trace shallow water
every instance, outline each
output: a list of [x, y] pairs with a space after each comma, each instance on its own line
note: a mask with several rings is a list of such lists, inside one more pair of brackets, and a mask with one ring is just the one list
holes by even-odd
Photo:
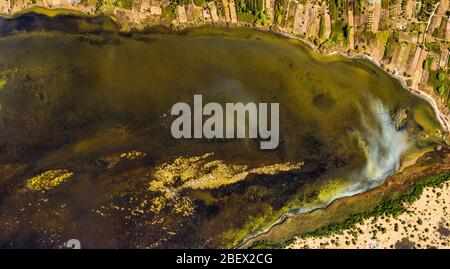
[[[328, 202], [336, 197], [357, 192], [375, 186], [398, 168], [400, 156], [409, 151], [415, 151], [439, 144], [441, 129], [432, 109], [427, 103], [403, 89], [400, 84], [369, 62], [362, 60], [350, 60], [339, 56], [325, 57], [312, 52], [297, 41], [247, 29], [228, 29], [202, 28], [173, 33], [163, 30], [153, 30], [146, 33], [118, 34], [105, 18], [47, 17], [28, 15], [22, 18], [0, 21], [0, 77], [4, 82], [0, 89], [0, 226], [5, 231], [0, 234], [0, 247], [61, 247], [66, 240], [77, 237], [85, 247], [200, 247], [231, 246], [244, 237], [265, 227], [285, 212]], [[265, 151], [259, 150], [259, 140], [174, 140], [170, 134], [170, 107], [177, 102], [193, 103], [193, 94], [202, 94], [205, 102], [280, 102], [280, 146], [275, 150]], [[253, 173], [231, 184], [217, 184], [213, 187], [195, 188], [185, 182], [171, 183], [158, 189], [149, 188], [158, 178], [158, 170], [178, 158], [202, 156], [207, 153], [214, 153], [204, 162], [219, 160], [226, 165], [245, 165], [250, 169], [281, 163], [305, 163], [301, 168], [272, 174]], [[27, 180], [46, 171], [65, 168], [74, 176], [49, 190], [27, 190]], [[401, 109], [408, 109], [408, 118], [400, 131], [395, 128], [394, 114]], [[205, 167], [193, 161], [187, 165], [208, 174]], [[119, 157], [125, 152], [140, 152], [136, 158]], [[225, 169], [219, 178], [232, 172]]]

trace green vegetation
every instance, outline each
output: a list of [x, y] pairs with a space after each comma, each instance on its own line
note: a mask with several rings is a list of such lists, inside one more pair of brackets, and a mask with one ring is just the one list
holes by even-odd
[[323, 38], [325, 30], [325, 24], [323, 15], [321, 15], [320, 18], [319, 28], [319, 32], [318, 34], [319, 38]]
[[256, 11], [255, 2], [256, 1], [250, 0], [239, 0], [239, 1], [237, 4], [237, 12], [244, 13], [252, 13]]
[[[239, 208], [233, 212], [233, 210], [227, 211], [226, 211], [226, 214], [221, 215], [223, 216], [236, 217], [237, 220], [239, 220], [239, 225], [233, 226], [232, 227], [232, 223], [228, 224], [231, 228], [237, 227], [239, 228], [243, 226], [245, 231], [241, 235], [246, 236], [244, 235], [248, 235], [248, 231], [249, 232], [262, 228], [266, 227], [266, 225], [268, 221], [264, 220], [263, 219], [260, 223], [259, 217], [261, 216], [265, 216], [267, 210], [270, 214], [269, 207], [270, 206], [272, 207], [274, 212], [273, 214], [277, 217], [278, 217], [278, 212], [280, 206], [285, 205], [285, 200], [289, 202], [291, 198], [290, 195], [295, 195], [293, 199], [297, 199], [297, 185], [295, 184], [300, 184], [301, 187], [304, 187], [299, 182], [299, 180], [292, 180], [289, 178], [288, 180], [281, 177], [280, 178], [279, 180], [277, 177], [277, 182], [282, 181], [280, 180], [285, 180], [285, 182], [283, 181], [277, 185], [281, 185], [279, 193], [275, 191], [276, 184], [272, 184], [272, 182], [268, 182], [271, 183], [266, 185], [268, 185], [268, 189], [275, 189], [269, 193], [271, 193], [270, 197], [274, 197], [273, 200], [269, 200], [267, 195], [264, 199], [260, 198], [264, 202], [262, 203], [267, 203], [267, 207], [262, 205], [260, 207], [259, 203], [261, 202], [254, 202], [255, 198], [247, 199], [240, 195], [234, 195], [230, 198], [226, 197], [229, 193], [233, 193], [228, 188], [224, 191], [220, 190], [212, 192], [215, 196], [216, 192], [221, 194], [217, 196], [225, 197], [226, 198], [221, 198], [220, 203], [218, 201], [217, 205], [225, 204], [225, 202], [229, 203], [224, 210], [228, 210], [227, 208], [237, 208], [236, 206], [243, 204], [242, 208], [246, 208], [251, 204], [255, 204], [254, 208], [256, 209], [248, 212], [242, 212], [241, 208]], [[296, 61], [296, 58], [292, 58], [292, 62], [295, 63], [293, 67], [288, 66], [287, 64], [291, 64], [285, 61], [281, 58], [282, 60], [280, 64], [280, 66], [273, 66], [273, 64], [266, 65], [266, 61], [261, 62], [261, 64], [256, 63], [254, 66], [259, 67], [261, 67], [261, 70], [266, 71], [267, 69], [270, 73], [271, 72], [275, 70], [275, 74], [277, 72], [281, 74], [286, 73], [290, 74], [290, 72], [298, 74], [298, 72], [301, 72], [301, 69], [296, 70], [298, 69], [295, 65]], [[327, 132], [323, 134], [323, 138], [322, 139], [322, 134], [320, 134], [320, 139], [316, 140], [318, 141], [313, 141], [310, 146], [314, 148], [315, 149], [314, 153], [318, 153], [319, 155], [319, 150], [321, 150], [321, 148], [327, 148], [328, 146], [328, 142], [322, 146], [320, 140], [325, 140], [329, 139], [333, 141], [335, 141], [337, 137], [337, 136], [329, 131], [333, 128], [331, 127], [330, 127]], [[318, 72], [313, 74], [312, 79], [322, 79], [322, 83], [325, 83], [323, 88], [327, 89], [329, 88], [334, 89], [334, 87], [327, 87], [327, 85], [336, 86], [334, 85], [338, 83], [334, 80], [331, 80], [330, 84], [327, 84], [326, 80], [326, 76], [321, 77], [324, 71], [325, 73], [326, 69], [322, 67]], [[108, 55], [107, 51], [108, 52], [110, 48], [97, 48], [100, 46], [95, 46], [92, 50], [92, 54], [88, 54], [92, 57], [97, 57], [104, 56], [102, 53], [105, 52], [105, 55]], [[378, 88], [384, 92], [384, 90], [391, 89], [387, 87], [383, 87], [386, 85], [390, 85], [392, 84], [390, 78], [388, 78], [386, 84], [384, 84], [382, 78], [383, 78], [381, 75], [377, 77], [377, 85], [376, 90], [378, 90]], [[245, 53], [247, 48], [250, 52], [255, 52], [260, 54], [265, 51], [261, 50], [260, 52], [259, 49], [260, 42], [256, 42], [255, 44], [251, 44], [251, 48], [248, 48], [245, 46], [239, 46], [243, 48], [243, 53]], [[342, 102], [343, 98], [344, 99], [344, 103], [347, 107], [347, 104], [353, 104], [352, 100], [349, 101], [342, 96], [333, 94], [330, 95], [336, 97], [336, 102]], [[220, 229], [222, 228], [221, 223], [223, 219], [228, 220], [229, 218], [224, 218], [222, 219], [217, 219], [217, 222], [216, 220], [209, 222], [213, 224], [218, 222], [220, 227], [214, 227], [210, 230], [218, 231], [222, 231]], [[189, 53], [195, 49], [197, 48], [195, 46], [191, 47], [190, 43], [188, 43], [188, 46], [176, 46], [178, 50], [178, 48], [185, 47], [185, 50]], [[396, 101], [397, 96], [394, 93], [391, 100], [391, 96], [389, 94], [389, 102], [392, 102], [393, 104], [397, 103], [397, 99]], [[343, 76], [350, 75], [351, 77], [351, 73], [348, 73], [352, 70], [351, 68], [347, 69], [343, 68]], [[137, 59], [138, 59], [142, 57], [143, 56], [149, 56], [148, 52], [144, 52], [146, 53], [138, 54], [136, 52], [136, 56], [141, 56], [139, 57], [131, 57]], [[118, 69], [118, 72], [122, 71], [123, 73], [127, 70], [129, 70], [128, 66], [121, 66], [121, 69]], [[345, 33], [345, 25], [346, 27], [345, 21], [341, 29], [342, 36], [345, 36], [344, 31]], [[331, 122], [333, 127], [334, 125], [334, 120], [336, 119], [333, 119], [328, 123], [322, 125], [330, 126]], [[252, 222], [253, 222], [257, 225], [253, 225], [245, 226], [245, 225], [247, 221]], [[141, 46], [136, 47], [130, 45], [130, 49], [137, 50], [141, 48]], [[367, 69], [372, 72], [374, 72], [376, 76], [378, 74], [376, 68], [372, 69]], [[347, 155], [347, 149], [345, 149], [345, 156], [343, 153], [344, 159], [345, 161], [346, 155], [347, 156], [354, 153], [348, 151], [350, 154]], [[290, 80], [288, 81], [293, 81], [293, 79], [291, 79], [287, 76], [285, 77], [281, 77], [281, 79]], [[177, 2], [173, 1], [171, 6], [176, 7], [179, 2]], [[153, 42], [149, 42], [149, 50], [150, 52], [150, 48], [153, 54], [154, 49], [151, 48], [151, 43]], [[344, 85], [346, 89], [351, 89], [352, 85], [348, 84], [350, 85]], [[296, 53], [290, 53], [288, 54], [292, 57], [296, 56], [298, 54]], [[126, 80], [128, 86], [128, 83], [131, 83], [136, 86], [132, 80]], [[327, 160], [324, 160], [328, 163], [325, 165], [330, 165], [331, 168], [333, 164]], [[230, 68], [232, 68], [233, 72], [237, 70], [238, 71], [235, 66], [230, 66]], [[314, 162], [321, 162], [322, 160], [318, 158], [317, 159], [313, 159]], [[264, 13], [260, 14], [259, 19], [264, 19]], [[333, 148], [333, 154], [340, 154], [344, 152], [343, 148], [341, 152], [335, 153]], [[223, 33], [228, 34], [230, 30], [225, 30], [227, 31], [220, 32], [218, 33]], [[175, 63], [179, 61], [179, 57], [175, 59], [172, 61]], [[286, 49], [286, 47], [282, 46], [281, 45], [280, 50], [284, 51], [286, 51], [281, 49]], [[78, 142], [76, 146], [78, 152], [80, 147]], [[366, 75], [362, 76], [363, 81], [367, 81], [365, 76]], [[273, 78], [269, 76], [269, 78], [267, 78], [267, 81], [273, 80]], [[275, 45], [279, 43], [274, 41], [274, 48], [278, 48]], [[232, 52], [235, 52], [234, 48], [236, 48], [236, 46], [232, 46]], [[318, 102], [319, 106], [324, 104], [323, 100], [322, 102]], [[262, 193], [258, 192], [254, 195], [256, 196], [261, 195], [261, 194]], [[242, 35], [248, 36], [247, 32], [243, 32]], [[206, 48], [204, 46], [199, 46], [198, 48], [202, 49]], [[245, 218], [246, 216], [255, 217], [250, 219]], [[256, 33], [250, 31], [251, 35], [256, 35]], [[188, 58], [193, 54], [188, 54], [186, 59], [190, 59]], [[295, 137], [301, 137], [296, 133], [294, 133]], [[171, 58], [170, 57], [170, 55], [165, 55], [164, 60], [167, 57]], [[308, 67], [307, 71], [308, 70], [316, 70], [314, 69], [310, 69], [313, 67]], [[322, 193], [318, 195], [327, 195], [327, 193]], [[262, 211], [260, 214], [259, 212], [255, 210], [258, 209]], [[358, 148], [355, 154], [355, 155], [359, 153], [359, 152]], [[320, 152], [320, 158], [322, 158], [322, 154], [324, 153]], [[334, 186], [333, 188], [329, 188], [329, 190], [332, 190], [336, 188]], [[231, 56], [225, 54], [226, 58], [230, 57]], [[10, 87], [12, 88], [13, 85], [8, 85], [8, 89]], [[349, 119], [345, 119], [345, 120], [346, 125]], [[277, 50], [271, 50], [271, 52], [277, 52]], [[293, 91], [294, 94], [297, 94], [298, 91]], [[120, 95], [119, 99], [121, 100], [122, 99], [122, 95]], [[246, 40], [242, 42], [246, 42], [245, 44], [249, 44], [247, 42]], [[410, 100], [405, 98], [400, 100]], [[311, 104], [309, 99], [307, 104]], [[355, 118], [355, 121], [359, 122], [359, 120]], [[138, 64], [142, 64], [142, 63], [138, 61], [137, 60]], [[321, 145], [319, 146], [321, 147], [316, 147], [317, 144]], [[161, 46], [158, 44], [157, 49]], [[260, 47], [264, 48], [267, 46], [262, 46]], [[155, 65], [158, 69], [160, 67], [156, 65]], [[340, 68], [336, 68], [339, 72]], [[258, 72], [257, 68], [254, 72]], [[335, 77], [343, 77], [338, 75]], [[239, 62], [239, 58], [238, 60], [234, 62]], [[260, 90], [259, 86], [258, 87], [257, 91], [258, 90]], [[373, 90], [371, 89], [366, 89], [371, 91]], [[132, 105], [135, 103], [128, 103]], [[194, 35], [197, 32], [193, 32]], [[136, 42], [132, 42], [133, 45]], [[184, 53], [184, 50], [180, 51]], [[361, 73], [355, 73], [358, 75]], [[147, 93], [147, 90], [143, 92]], [[293, 96], [291, 93], [289, 96]], [[292, 184], [292, 188], [290, 185], [288, 184]], [[289, 190], [288, 192], [286, 191], [285, 193], [285, 190]], [[316, 193], [312, 193], [313, 196]], [[326, 62], [325, 64], [323, 66], [326, 66]], [[308, 79], [308, 84], [309, 82], [309, 77]], [[108, 97], [110, 93], [108, 92]], [[209, 227], [208, 229], [207, 233], [208, 231], [209, 233]], [[221, 42], [224, 43], [228, 43], [226, 42]], [[256, 85], [261, 85], [262, 84], [258, 84]], [[233, 60], [229, 61], [233, 62]], [[368, 81], [370, 81], [367, 77]], [[139, 87], [140, 83], [138, 83]], [[310, 139], [308, 138], [308, 140], [312, 140]], [[308, 196], [308, 198], [310, 197], [312, 196]], [[340, 85], [337, 86], [341, 87]], [[241, 31], [241, 29], [238, 30]], [[104, 59], [104, 57], [101, 58]], [[316, 68], [315, 65], [314, 68]], [[222, 208], [219, 209], [222, 210]], [[160, 58], [155, 58], [158, 59]], [[158, 61], [153, 61], [156, 62]], [[130, 65], [131, 67], [131, 62]], [[365, 71], [364, 74], [366, 73]], [[366, 72], [369, 73], [371, 72]], [[359, 101], [354, 101], [357, 102]], [[283, 194], [278, 194], [281, 193]]]
[[336, 178], [325, 183], [320, 189], [318, 193], [318, 199], [325, 202], [330, 200], [338, 193], [345, 191], [346, 185], [345, 179], [341, 178]]
[[354, 4], [354, 11], [355, 15], [357, 15], [361, 14], [361, 13], [364, 8], [364, 0], [357, 0], [353, 2]]
[[371, 31], [365, 31], [365, 34], [366, 44], [370, 44], [376, 37], [376, 34]]
[[263, 9], [263, 1], [261, 0], [238, 0], [237, 5], [237, 12], [238, 20], [246, 22], [258, 24], [263, 25], [269, 24], [270, 23], [268, 19], [267, 20], [267, 15]]
[[193, 0], [194, 4], [199, 7], [203, 6], [203, 5], [205, 2], [205, 0]]
[[237, 17], [238, 21], [244, 22], [252, 24], [256, 22], [258, 18], [257, 16], [251, 13], [247, 13], [237, 12]]
[[276, 211], [271, 207], [265, 204], [262, 204], [263, 209], [260, 211], [265, 212], [261, 215], [255, 217], [251, 219], [240, 229], [236, 229], [230, 230], [226, 232], [222, 235], [226, 242], [230, 242], [226, 247], [230, 248], [235, 246], [248, 235], [260, 230], [266, 227], [277, 220], [282, 215], [287, 212], [291, 209], [291, 205], [285, 206], [279, 210]]
[[441, 97], [444, 103], [448, 106], [450, 106], [450, 94], [449, 90], [450, 82], [447, 76], [447, 72], [444, 70], [441, 70], [437, 71], [431, 71], [428, 83], [435, 87], [436, 92], [441, 95]]
[[347, 2], [349, 1], [345, 0], [331, 0], [334, 1], [337, 8], [338, 9], [338, 13], [343, 14], [345, 14], [347, 10]]
[[417, 18], [421, 21], [427, 21], [433, 10], [437, 2], [436, 0], [422, 0], [420, 8], [417, 13]]
[[405, 16], [405, 12], [408, 1], [401, 1], [401, 15], [404, 16]]
[[285, 24], [285, 28], [292, 30], [293, 26], [294, 26], [294, 22], [295, 14], [296, 4], [293, 2], [292, 1], [289, 5], [288, 10], [289, 10], [287, 19]]
[[338, 44], [343, 43], [347, 41], [349, 32], [349, 28], [347, 24], [346, 24], [344, 20], [338, 20], [334, 25], [333, 23], [330, 39], [336, 44]]
[[348, 25], [349, 24], [345, 24], [342, 29], [343, 31], [343, 35], [346, 40], [349, 36], [350, 29]]
[[265, 11], [261, 11], [263, 12], [259, 12], [257, 16], [258, 18], [256, 22], [256, 24], [265, 25], [270, 24], [270, 22], [267, 18], [267, 13], [266, 15]]
[[132, 8], [133, 0], [98, 0], [96, 3], [96, 10], [99, 11], [104, 8], [112, 8], [116, 7], [121, 8], [130, 9]]
[[280, 25], [281, 25], [284, 17], [287, 11], [285, 7], [286, 3], [286, 1], [284, 0], [275, 0], [275, 19], [277, 24]]
[[437, 87], [437, 92], [442, 95], [445, 93], [446, 89], [445, 85], [441, 85]]
[[99, 11], [106, 6], [106, 1], [102, 0], [98, 0], [96, 3], [96, 10]]
[[436, 175], [427, 176], [418, 180], [409, 192], [400, 195], [396, 197], [386, 198], [382, 200], [382, 201], [373, 211], [360, 214], [357, 214], [350, 216], [342, 222], [324, 227], [308, 234], [312, 236], [327, 236], [343, 230], [353, 228], [355, 224], [359, 223], [368, 218], [373, 217], [390, 216], [388, 215], [397, 216], [405, 212], [406, 212], [405, 203], [411, 204], [419, 198], [425, 187], [435, 187], [448, 180], [450, 176], [450, 172], [446, 172]]
[[7, 81], [6, 79], [2, 78], [0, 78], [0, 90], [6, 85]]
[[414, 33], [418, 33], [420, 29], [420, 25], [417, 23], [412, 23], [408, 26], [409, 28], [409, 32]]
[[[274, 249], [281, 248], [281, 245], [277, 244], [273, 244], [271, 243], [267, 240], [256, 241], [251, 247], [250, 245], [250, 249]], [[284, 245], [286, 245], [285, 243]]]
[[171, 19], [175, 19], [176, 17], [176, 9], [177, 5], [172, 2], [168, 5], [163, 8], [163, 14], [162, 14], [164, 18]]
[[436, 77], [438, 77], [436, 78], [440, 81], [444, 81], [446, 77], [446, 74], [443, 72], [438, 72]]
[[443, 18], [441, 21], [440, 25], [433, 30], [432, 36], [438, 38], [443, 38], [443, 36], [444, 36], [447, 23], [447, 18]]
[[398, 33], [396, 32], [391, 32], [386, 43], [385, 48], [384, 54], [384, 58], [390, 59], [392, 56], [396, 45], [398, 44], [399, 40]]
[[263, 11], [264, 9], [264, 1], [262, 0], [256, 0], [256, 7], [257, 11]]
[[171, 4], [174, 3], [177, 5], [187, 5], [191, 3], [191, 1], [189, 0], [171, 0]]
[[122, 0], [123, 8], [130, 9], [132, 9], [133, 1], [134, 0]]
[[328, 0], [329, 9], [330, 15], [332, 21], [337, 21], [338, 19], [338, 6], [336, 5], [336, 1], [338, 0]]
[[169, 5], [165, 6], [163, 9], [163, 17], [169, 19], [175, 19], [176, 17], [176, 10], [177, 6], [181, 5], [185, 5], [190, 4], [190, 0], [171, 0]]
[[[216, 8], [217, 8], [217, 12], [218, 16], [224, 16], [224, 9], [223, 2], [220, 0], [215, 0]], [[208, 0], [209, 3], [210, 0]]]
[[[301, 236], [329, 236], [340, 232], [344, 230], [351, 229], [357, 224], [371, 217], [396, 216], [406, 212], [405, 203], [410, 204], [418, 199], [426, 187], [435, 187], [449, 180], [450, 176], [450, 171], [446, 171], [435, 175], [424, 176], [416, 180], [411, 188], [406, 193], [394, 195], [391, 197], [386, 197], [372, 210], [365, 212], [351, 215], [340, 222], [331, 224], [320, 228], [315, 231], [301, 234]], [[285, 247], [291, 243], [292, 239], [281, 244], [279, 243], [273, 243], [266, 240], [255, 242], [250, 248], [281, 248]]]
[[424, 70], [429, 70], [429, 67], [432, 61], [432, 60], [431, 58], [427, 58], [426, 61], [425, 59], [422, 66]]
[[426, 48], [430, 49], [430, 51], [435, 52], [433, 53], [440, 54], [441, 52], [441, 50], [438, 42], [434, 42], [430, 43], [431, 42], [426, 42], [425, 45]]

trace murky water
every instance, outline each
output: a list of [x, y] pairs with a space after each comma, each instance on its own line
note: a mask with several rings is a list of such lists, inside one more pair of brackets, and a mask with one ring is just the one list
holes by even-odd
[[[246, 236], [267, 226], [285, 212], [326, 203], [335, 198], [375, 186], [396, 169], [403, 154], [439, 144], [441, 130], [431, 107], [424, 101], [402, 89], [399, 84], [372, 64], [362, 60], [319, 56], [295, 41], [251, 30], [202, 28], [176, 33], [159, 30], [124, 35], [116, 33], [112, 24], [105, 18], [47, 17], [29, 15], [0, 22], [0, 247], [60, 247], [70, 238], [78, 238], [84, 247], [199, 247], [230, 246]], [[193, 104], [193, 94], [202, 94], [205, 102], [278, 102], [280, 106], [280, 146], [275, 150], [265, 151], [259, 150], [259, 140], [174, 140], [170, 133], [170, 107], [178, 101]], [[394, 120], [403, 111], [407, 116], [404, 121]], [[273, 165], [286, 165], [275, 169]]]

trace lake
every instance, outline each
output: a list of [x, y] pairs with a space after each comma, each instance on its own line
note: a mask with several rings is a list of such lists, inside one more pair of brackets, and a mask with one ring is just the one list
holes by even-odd
[[[402, 87], [400, 83], [372, 63], [361, 59], [348, 59], [341, 56], [321, 56], [298, 41], [273, 34], [249, 29], [228, 29], [204, 27], [175, 32], [161, 28], [152, 28], [143, 32], [119, 33], [113, 23], [104, 17], [46, 16], [28, 14], [17, 18], [0, 20], [0, 228], [0, 247], [62, 247], [71, 237], [80, 240], [83, 248], [208, 247], [231, 247], [249, 235], [266, 228], [283, 214], [307, 211], [327, 204], [337, 198], [365, 191], [380, 184], [400, 167], [401, 160], [442, 144], [442, 130], [431, 106]], [[178, 102], [193, 103], [194, 94], [202, 94], [204, 102], [231, 103], [279, 103], [280, 123], [280, 142], [276, 150], [260, 150], [259, 139], [174, 139], [171, 135], [171, 106]]]

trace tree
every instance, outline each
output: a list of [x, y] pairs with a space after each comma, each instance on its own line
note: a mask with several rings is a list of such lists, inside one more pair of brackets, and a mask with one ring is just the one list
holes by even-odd
[[439, 94], [443, 94], [445, 90], [445, 85], [440, 85], [439, 87], [438, 85], [437, 91]]
[[446, 77], [446, 75], [442, 72], [438, 72], [437, 76], [436, 76], [439, 81], [444, 81]]
[[348, 38], [350, 30], [349, 26], [347, 25], [349, 24], [345, 24], [343, 28], [343, 32], [344, 38]]

